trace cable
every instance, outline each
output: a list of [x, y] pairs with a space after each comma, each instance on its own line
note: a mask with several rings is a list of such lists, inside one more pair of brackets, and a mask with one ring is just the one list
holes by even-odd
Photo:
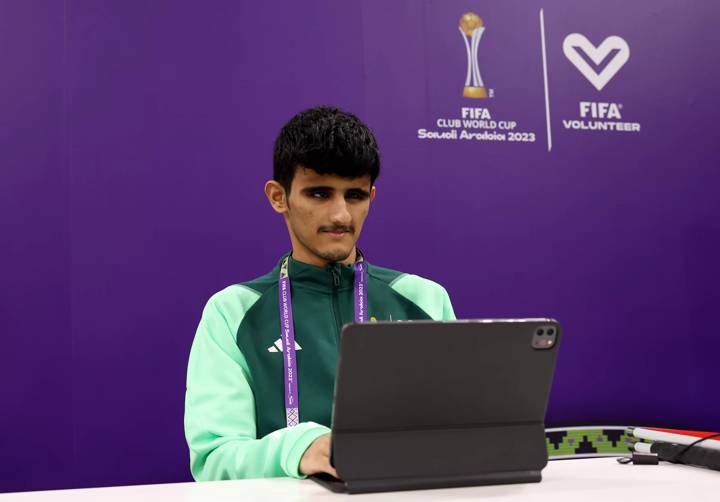
[[715, 438], [720, 437], [720, 433], [714, 434], [701, 438], [686, 446], [670, 459], [667, 459], [668, 462], [677, 463], [682, 463], [681, 458], [684, 454], [694, 446], [706, 440]]

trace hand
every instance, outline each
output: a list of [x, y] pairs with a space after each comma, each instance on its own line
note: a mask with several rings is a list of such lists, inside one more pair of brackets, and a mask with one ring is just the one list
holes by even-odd
[[330, 464], [329, 459], [330, 453], [331, 435], [329, 433], [319, 437], [310, 445], [301, 458], [299, 469], [302, 474], [307, 475], [315, 474], [320, 472], [327, 473], [337, 478], [339, 477], [336, 471]]

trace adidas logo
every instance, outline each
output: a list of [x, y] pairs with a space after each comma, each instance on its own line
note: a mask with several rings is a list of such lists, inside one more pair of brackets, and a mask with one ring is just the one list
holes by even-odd
[[[268, 352], [283, 352], [281, 338], [279, 338], [269, 347], [267, 348]], [[295, 340], [295, 351], [302, 350], [302, 347]]]

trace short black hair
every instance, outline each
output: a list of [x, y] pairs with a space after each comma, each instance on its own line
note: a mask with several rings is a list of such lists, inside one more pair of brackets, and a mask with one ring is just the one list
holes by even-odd
[[357, 178], [370, 175], [372, 185], [379, 175], [380, 167], [379, 149], [375, 138], [371, 130], [353, 114], [334, 107], [321, 106], [302, 111], [294, 116], [284, 125], [274, 143], [273, 164], [273, 178], [289, 193], [296, 169], [300, 166], [311, 169], [321, 175], [335, 175], [346, 178]]

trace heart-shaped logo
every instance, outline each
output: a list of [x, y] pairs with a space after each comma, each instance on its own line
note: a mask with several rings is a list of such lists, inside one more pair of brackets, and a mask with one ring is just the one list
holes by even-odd
[[[607, 38], [596, 48], [584, 35], [577, 33], [572, 33], [565, 38], [563, 44], [563, 52], [568, 59], [599, 92], [607, 84], [628, 60], [630, 55], [629, 47], [625, 40], [618, 36], [611, 36]], [[605, 67], [598, 74], [579, 53], [577, 49], [582, 49], [591, 61], [598, 67], [613, 50], [619, 50]]]

